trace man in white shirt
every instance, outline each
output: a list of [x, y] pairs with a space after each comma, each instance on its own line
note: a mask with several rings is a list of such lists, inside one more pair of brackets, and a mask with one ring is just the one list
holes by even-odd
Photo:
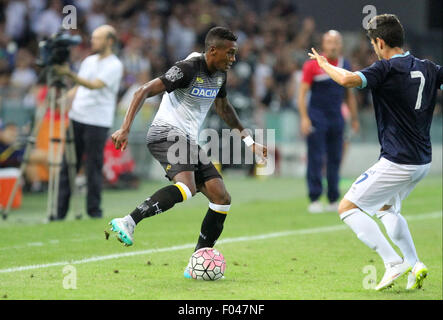
[[[102, 217], [101, 203], [103, 152], [109, 129], [113, 123], [118, 91], [123, 72], [123, 66], [119, 59], [112, 53], [112, 47], [116, 40], [116, 32], [114, 28], [108, 25], [103, 25], [93, 31], [91, 41], [91, 48], [94, 53], [86, 58], [82, 63], [78, 75], [71, 71], [68, 66], [56, 66], [55, 69], [58, 74], [71, 78], [77, 85], [68, 92], [68, 98], [73, 96], [72, 108], [68, 114], [73, 126], [78, 171], [84, 161], [87, 180], [87, 212], [90, 217], [98, 218]], [[60, 175], [57, 215], [56, 219], [63, 219], [66, 215], [69, 208], [69, 202], [71, 191], [69, 186], [68, 169], [65, 158]]]

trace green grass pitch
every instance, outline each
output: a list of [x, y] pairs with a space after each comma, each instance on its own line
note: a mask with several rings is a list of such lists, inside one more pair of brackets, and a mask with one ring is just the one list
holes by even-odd
[[[177, 205], [169, 211], [142, 221], [136, 228], [134, 246], [126, 248], [112, 236], [105, 241], [104, 230], [109, 230], [108, 223], [112, 217], [119, 217], [127, 214], [144, 199], [167, 182], [145, 183], [137, 190], [119, 191], [106, 191], [103, 196], [105, 218], [96, 220], [86, 218], [74, 220], [71, 213], [67, 221], [47, 224], [37, 223], [45, 217], [47, 195], [25, 195], [22, 208], [12, 212], [8, 220], [0, 222], [0, 300], [13, 299], [224, 299], [442, 299], [442, 176], [430, 176], [423, 180], [403, 204], [403, 215], [407, 218], [420, 259], [428, 266], [429, 274], [421, 290], [405, 291], [406, 278], [400, 279], [393, 288], [380, 292], [366, 288], [383, 277], [384, 267], [379, 256], [359, 241], [350, 229], [340, 221], [336, 213], [313, 215], [308, 214], [305, 182], [301, 179], [278, 178], [258, 179], [228, 177], [224, 179], [232, 198], [232, 205], [222, 236], [216, 246], [226, 257], [227, 267], [224, 280], [212, 282], [190, 280], [183, 277], [183, 270], [193, 250], [208, 203], [201, 193], [189, 201]], [[343, 194], [353, 181], [345, 180], [341, 187]]]

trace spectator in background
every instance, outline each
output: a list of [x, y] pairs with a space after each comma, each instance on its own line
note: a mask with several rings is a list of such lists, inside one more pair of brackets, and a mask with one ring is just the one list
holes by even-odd
[[[26, 144], [25, 140], [19, 139], [20, 131], [18, 126], [14, 123], [10, 122], [3, 125], [0, 122], [0, 168], [8, 168], [13, 167], [19, 169], [24, 159]], [[39, 166], [47, 163], [47, 153], [37, 149], [32, 149], [29, 155], [29, 161], [25, 168], [24, 174], [26, 185], [29, 186], [29, 190], [33, 192], [42, 191], [42, 185], [40, 177]]]
[[[115, 29], [107, 24], [94, 30], [91, 40], [92, 49], [95, 54], [88, 56], [82, 63], [78, 75], [74, 73], [66, 66], [58, 66], [55, 71], [62, 76], [67, 76], [73, 80], [76, 85], [68, 94], [74, 96], [72, 107], [69, 113], [73, 128], [77, 162], [77, 171], [81, 166], [85, 154], [85, 168], [87, 179], [87, 214], [91, 217], [98, 218], [102, 217], [101, 203], [103, 152], [109, 129], [112, 125], [116, 104], [116, 99], [123, 72], [123, 66], [119, 59], [113, 54], [112, 49], [117, 37]], [[71, 192], [69, 183], [68, 166], [64, 158], [60, 178], [60, 185], [58, 201], [57, 216], [53, 219], [64, 219], [68, 211]]]
[[148, 42], [149, 40], [149, 46], [153, 46], [152, 42], [153, 42], [158, 45], [161, 45], [161, 43], [164, 37], [164, 33], [162, 29], [162, 19], [160, 15], [152, 15], [149, 21], [149, 24], [147, 28], [141, 32], [141, 36], [143, 36]]
[[126, 45], [123, 51], [121, 56], [121, 60], [123, 64], [125, 72], [124, 81], [124, 86], [126, 89], [132, 86], [137, 80], [137, 75], [143, 72], [145, 77], [149, 77], [151, 69], [151, 64], [149, 60], [144, 53], [143, 48], [145, 44], [143, 39], [138, 36], [133, 36], [128, 40]]
[[[236, 86], [236, 90], [241, 91], [245, 96], [250, 97], [252, 90], [252, 83], [251, 81], [256, 61], [256, 56], [253, 50], [253, 42], [251, 39], [247, 39], [239, 49], [237, 62], [233, 65], [231, 73], [235, 73], [238, 83]], [[227, 82], [228, 86], [231, 86], [230, 82]]]
[[20, 41], [24, 35], [27, 21], [26, 18], [27, 9], [27, 5], [25, 0], [18, 0], [16, 1], [9, 1], [9, 2], [6, 8], [6, 23], [5, 32], [7, 36], [16, 41]]
[[24, 152], [24, 145], [18, 141], [19, 133], [19, 129], [17, 125], [13, 123], [7, 123], [5, 124], [0, 124], [0, 168], [14, 167], [18, 168], [23, 160]]
[[[324, 166], [324, 161], [326, 156], [326, 173], [328, 188], [327, 195], [329, 202], [326, 211], [336, 211], [338, 207], [337, 201], [340, 195], [339, 190], [339, 172], [342, 155], [344, 127], [344, 121], [341, 108], [344, 97], [349, 107], [352, 117], [352, 127], [355, 132], [359, 130], [356, 102], [352, 89], [345, 89], [334, 82], [318, 65], [317, 60], [310, 60], [303, 65], [303, 79], [299, 89], [299, 108], [302, 134], [307, 138], [308, 163], [307, 168], [307, 180], [310, 204], [307, 210], [311, 213], [320, 213], [324, 211], [323, 206], [319, 199], [323, 191], [322, 180], [322, 173]], [[350, 70], [350, 63], [341, 56], [342, 40], [341, 34], [333, 29], [323, 35], [322, 48], [323, 54], [331, 64]], [[310, 89], [311, 93], [309, 104], [307, 102], [307, 94]]]
[[194, 19], [189, 13], [185, 13], [171, 20], [168, 36], [168, 46], [171, 51], [171, 58], [176, 61], [184, 59], [189, 53], [193, 51], [197, 36], [193, 29]]
[[32, 25], [31, 26], [32, 30], [37, 34], [42, 37], [49, 37], [57, 32], [61, 29], [62, 23], [62, 10], [63, 8], [61, 0], [49, 0], [47, 9], [42, 12], [35, 21], [31, 21]]
[[28, 25], [30, 21], [36, 21], [41, 13], [43, 11], [44, 11], [47, 5], [47, 0], [27, 0], [27, 17], [29, 20]]
[[[321, 45], [321, 36], [318, 32], [314, 18], [301, 15], [294, 0], [250, 1], [216, 0], [162, 1], [150, 0], [13, 0], [0, 2], [0, 69], [5, 83], [14, 71], [19, 83], [33, 84], [33, 64], [29, 64], [24, 73], [17, 57], [23, 50], [32, 54], [30, 61], [34, 61], [38, 54], [38, 40], [57, 31], [63, 18], [62, 5], [72, 4], [77, 7], [78, 21], [77, 29], [71, 31], [82, 36], [84, 40], [82, 45], [71, 48], [72, 69], [78, 73], [81, 63], [89, 51], [89, 30], [106, 21], [112, 21], [119, 32], [119, 54], [126, 67], [125, 79], [118, 96], [123, 96], [137, 80], [140, 72], [149, 72], [148, 78], [160, 76], [175, 61], [183, 58], [193, 51], [204, 51], [201, 45], [208, 30], [215, 25], [230, 26], [238, 36], [238, 60], [232, 67], [231, 73], [235, 71], [235, 91], [251, 101], [244, 101], [251, 111], [247, 113], [253, 126], [265, 127], [265, 113], [271, 108], [276, 111], [297, 105], [301, 72], [300, 68], [307, 59], [306, 50]], [[366, 36], [363, 34], [352, 55], [352, 69], [357, 70], [375, 61], [376, 57], [370, 47]], [[366, 108], [373, 103], [368, 91], [359, 90], [356, 97], [360, 107], [372, 113], [372, 108]], [[9, 100], [12, 96], [18, 100], [24, 97], [19, 91], [3, 87], [0, 93], [6, 92]]]
[[274, 91], [277, 96], [278, 104], [280, 109], [290, 108], [292, 106], [292, 102], [289, 95], [289, 87], [293, 69], [293, 63], [286, 49], [281, 51], [277, 56], [276, 62], [273, 69], [275, 85], [274, 86]]
[[296, 61], [292, 61], [292, 69], [291, 74], [287, 88], [287, 92], [288, 98], [290, 101], [291, 106], [298, 110], [298, 94], [300, 85], [302, 80], [303, 74], [302, 70], [300, 70]]
[[[377, 60], [377, 56], [372, 49], [365, 33], [362, 33], [359, 38], [359, 42], [352, 52], [351, 60], [352, 64], [352, 70], [360, 70], [367, 66], [372, 64]], [[364, 89], [356, 91], [356, 98], [359, 106], [361, 110], [367, 109], [371, 107], [372, 103], [372, 97], [369, 88], [364, 88]]]
[[263, 50], [260, 54], [255, 69], [253, 76], [251, 79], [253, 87], [252, 86], [253, 94], [253, 99], [256, 106], [255, 114], [257, 125], [262, 128], [265, 128], [265, 123], [264, 114], [269, 107], [271, 103], [272, 99], [273, 77], [273, 71], [272, 67], [269, 62], [270, 58], [267, 52]]
[[92, 4], [90, 11], [87, 12], [86, 17], [86, 22], [87, 30], [88, 34], [90, 34], [98, 27], [107, 23], [107, 18], [104, 12], [104, 8], [105, 4], [102, 0], [95, 0]]
[[26, 90], [28, 89], [37, 82], [37, 75], [33, 67], [31, 67], [33, 63], [33, 57], [31, 53], [26, 49], [19, 49], [17, 54], [15, 68], [11, 76], [11, 84], [19, 88]]
[[73, 0], [73, 5], [79, 10], [86, 13], [91, 11], [93, 6], [95, 2], [98, 2], [95, 0]]
[[10, 84], [10, 74], [9, 70], [0, 64], [0, 106], [2, 102], [2, 100], [1, 100], [4, 94], [7, 93], [9, 84]]

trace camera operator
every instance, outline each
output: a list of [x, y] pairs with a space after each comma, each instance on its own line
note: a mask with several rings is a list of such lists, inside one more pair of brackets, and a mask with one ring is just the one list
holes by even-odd
[[[108, 136], [108, 130], [112, 126], [120, 82], [123, 74], [123, 66], [119, 59], [113, 53], [112, 49], [117, 39], [115, 29], [108, 25], [103, 25], [93, 31], [91, 41], [91, 48], [94, 54], [87, 57], [81, 64], [78, 75], [71, 71], [67, 65], [57, 65], [53, 67], [57, 75], [69, 77], [76, 85], [67, 93], [68, 99], [73, 97], [72, 106], [68, 114], [73, 127], [78, 172], [84, 159], [87, 181], [87, 213], [90, 217], [97, 218], [102, 217], [101, 201], [103, 156], [105, 142]], [[64, 158], [60, 175], [60, 182], [58, 199], [57, 220], [64, 219], [69, 208], [69, 202], [71, 194], [66, 160]]]

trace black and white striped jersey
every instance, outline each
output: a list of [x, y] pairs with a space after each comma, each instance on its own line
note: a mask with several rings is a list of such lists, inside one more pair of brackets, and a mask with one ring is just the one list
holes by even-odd
[[160, 76], [161, 81], [165, 84], [166, 91], [163, 95], [159, 109], [154, 119], [148, 132], [147, 143], [164, 140], [171, 134], [183, 136], [193, 142], [198, 142], [198, 136], [199, 130], [210, 108], [217, 97], [226, 97], [226, 72], [218, 71], [210, 74], [203, 54], [194, 52], [184, 60], [178, 62], [167, 71], [164, 75]]

